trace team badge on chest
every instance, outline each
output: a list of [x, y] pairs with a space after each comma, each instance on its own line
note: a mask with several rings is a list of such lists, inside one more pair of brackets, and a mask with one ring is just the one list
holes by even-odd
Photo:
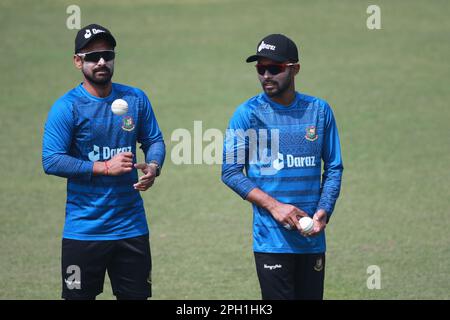
[[310, 141], [314, 141], [317, 140], [318, 136], [315, 126], [309, 126], [308, 128], [307, 126], [305, 138]]
[[130, 131], [134, 130], [135, 126], [134, 122], [132, 118], [133, 117], [127, 116], [123, 118], [123, 120], [122, 129], [126, 131]]

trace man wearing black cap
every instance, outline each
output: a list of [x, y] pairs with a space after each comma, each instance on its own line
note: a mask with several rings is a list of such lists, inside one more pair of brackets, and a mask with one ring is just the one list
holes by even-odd
[[[165, 155], [165, 144], [149, 100], [143, 91], [136, 88], [111, 82], [114, 70], [116, 40], [108, 30], [100, 25], [92, 24], [81, 29], [76, 35], [74, 64], [83, 74], [83, 82], [57, 100], [50, 110], [44, 130], [42, 160], [45, 173], [67, 178], [67, 190], [66, 213], [62, 244], [62, 297], [66, 299], [94, 299], [102, 292], [106, 270], [110, 278], [114, 295], [119, 299], [146, 299], [151, 296], [151, 259], [148, 227], [142, 199], [138, 191], [145, 191], [152, 186], [162, 167]], [[145, 155], [145, 163], [136, 163], [136, 145], [137, 141]], [[138, 179], [137, 169], [145, 173]]]
[[[230, 121], [224, 146], [224, 159], [222, 169], [222, 181], [253, 206], [253, 245], [256, 267], [263, 299], [323, 299], [325, 256], [325, 227], [329, 220], [339, 195], [343, 168], [338, 132], [333, 113], [327, 102], [319, 98], [295, 92], [295, 77], [300, 69], [297, 46], [292, 40], [282, 34], [272, 34], [258, 42], [256, 54], [249, 57], [246, 62], [256, 62], [256, 70], [264, 92], [248, 100], [238, 107]], [[311, 226], [302, 228], [299, 221], [303, 217], [312, 217]], [[301, 220], [308, 222], [309, 218]]]

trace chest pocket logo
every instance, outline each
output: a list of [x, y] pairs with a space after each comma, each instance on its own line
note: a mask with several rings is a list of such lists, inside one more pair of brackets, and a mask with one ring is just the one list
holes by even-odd
[[123, 118], [123, 120], [122, 129], [126, 131], [130, 131], [134, 130], [135, 126], [134, 122], [132, 118], [133, 117], [127, 116]]
[[317, 140], [318, 136], [317, 131], [315, 126], [308, 126], [306, 130], [305, 139], [307, 139], [309, 141], [313, 141]]

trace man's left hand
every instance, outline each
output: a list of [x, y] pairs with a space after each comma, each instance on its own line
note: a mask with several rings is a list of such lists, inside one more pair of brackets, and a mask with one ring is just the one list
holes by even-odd
[[144, 175], [140, 177], [138, 182], [133, 185], [135, 189], [141, 191], [145, 191], [151, 187], [155, 181], [157, 169], [155, 165], [151, 164], [143, 163], [138, 163], [133, 166], [137, 169], [141, 169], [141, 170], [144, 174]]
[[327, 214], [325, 210], [321, 209], [320, 209], [314, 214], [313, 219], [313, 224], [314, 222], [313, 230], [307, 235], [309, 236], [313, 236], [317, 235], [325, 229], [327, 222]]

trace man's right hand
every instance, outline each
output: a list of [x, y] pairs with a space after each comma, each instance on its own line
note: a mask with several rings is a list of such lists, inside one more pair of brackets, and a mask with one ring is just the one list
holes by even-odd
[[114, 157], [107, 161], [108, 171], [108, 175], [115, 176], [123, 175], [123, 174], [131, 172], [133, 169], [133, 154], [130, 152], [125, 152], [115, 155]]
[[133, 154], [130, 152], [124, 152], [116, 155], [108, 161], [102, 162], [94, 162], [93, 171], [93, 175], [105, 175], [118, 176], [127, 173], [131, 172], [133, 169]]
[[292, 205], [279, 202], [269, 210], [275, 220], [288, 229], [296, 229], [301, 231], [299, 220], [302, 217], [308, 217], [308, 214], [302, 210]]
[[253, 188], [247, 195], [246, 200], [263, 208], [270, 212], [274, 219], [283, 226], [288, 229], [296, 229], [301, 231], [299, 220], [302, 217], [306, 217], [309, 215], [302, 210], [292, 205], [280, 202], [263, 191], [258, 188]]

